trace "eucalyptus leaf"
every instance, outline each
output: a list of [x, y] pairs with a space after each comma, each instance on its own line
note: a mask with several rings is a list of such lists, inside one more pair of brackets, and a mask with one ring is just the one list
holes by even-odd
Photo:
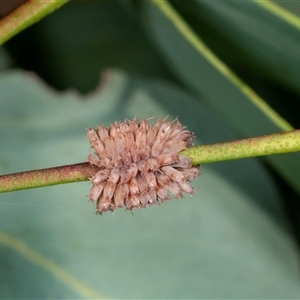
[[[159, 5], [151, 2], [144, 2], [141, 11], [143, 15], [143, 19], [147, 21], [147, 28], [151, 33], [153, 38], [160, 48], [166, 60], [174, 71], [179, 79], [189, 88], [194, 92], [203, 96], [204, 100], [214, 109], [239, 136], [248, 137], [263, 135], [292, 129], [277, 113], [261, 99], [245, 84], [205, 45], [201, 39], [194, 35], [191, 28], [186, 26], [184, 19], [177, 14], [174, 18], [172, 6], [166, 4], [167, 2]], [[300, 153], [271, 157], [266, 157], [266, 159], [295, 190], [300, 194]], [[164, 5], [165, 10], [161, 10], [157, 7]], [[186, 29], [183, 34], [183, 27]], [[195, 47], [196, 43], [199, 47]], [[201, 47], [201, 54], [199, 50]]]
[[[265, 169], [254, 159], [200, 166], [202, 174], [194, 184], [198, 191], [193, 197], [169, 201], [161, 206], [155, 206], [129, 213], [121, 209], [112, 214], [95, 215], [95, 206], [86, 200], [90, 184], [85, 182], [0, 194], [0, 298], [40, 298], [80, 299], [108, 297], [117, 298], [300, 298], [300, 290], [297, 263], [299, 259], [295, 244], [280, 210], [279, 199], [276, 187]], [[131, 118], [160, 117], [177, 118], [198, 136], [194, 143], [204, 143], [233, 139], [234, 136], [220, 119], [193, 97], [176, 86], [163, 81], [156, 81], [133, 77], [125, 73], [113, 71], [106, 72], [103, 76], [101, 88], [85, 98], [73, 92], [58, 93], [48, 87], [32, 74], [16, 71], [4, 73], [0, 79], [0, 173], [7, 173], [85, 161], [90, 150], [86, 137], [86, 128]]]
[[239, 68], [245, 68], [260, 77], [264, 77], [278, 85], [283, 86], [299, 94], [300, 90], [298, 79], [300, 75], [300, 31], [297, 26], [293, 26], [291, 22], [279, 17], [280, 8], [284, 14], [285, 10], [281, 6], [285, 1], [275, 4], [277, 9], [278, 14], [274, 14], [269, 8], [259, 1], [243, 1], [239, 2], [227, 1], [216, 2], [212, 1], [189, 1], [189, 5], [183, 5], [182, 1], [173, 1], [178, 4], [182, 12], [186, 12], [186, 16], [192, 21], [193, 27], [217, 53], [229, 59], [233, 65]]

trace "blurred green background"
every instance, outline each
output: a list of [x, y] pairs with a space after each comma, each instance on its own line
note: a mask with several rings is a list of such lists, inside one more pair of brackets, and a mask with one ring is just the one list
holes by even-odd
[[[0, 50], [0, 174], [81, 162], [88, 156], [85, 128], [135, 117], [176, 117], [198, 136], [195, 143], [209, 143], [285, 131], [278, 118], [272, 119], [268, 113], [273, 109], [293, 127], [299, 128], [300, 22], [300, 3], [280, 1], [277, 14], [259, 2], [178, 1], [163, 9], [150, 1], [72, 1], [11, 39]], [[213, 164], [201, 166], [202, 176], [193, 184], [198, 190], [195, 196], [169, 202], [160, 207], [152, 207], [131, 213], [120, 210], [113, 215], [94, 216], [94, 206], [86, 201], [90, 183], [73, 184], [0, 195], [0, 298], [9, 298], [122, 298], [299, 298], [300, 186], [300, 154], [289, 154], [274, 157]], [[198, 39], [198, 44], [208, 46], [204, 52], [199, 51], [178, 28], [186, 22]], [[230, 76], [221, 72], [220, 64], [213, 65], [207, 56], [212, 52], [243, 84], [235, 84]], [[259, 95], [269, 106], [265, 111], [255, 102]], [[169, 18], [175, 10], [180, 19]], [[243, 91], [245, 86], [252, 89], [250, 95]], [[24, 245], [28, 247], [27, 252], [22, 250]], [[39, 262], [39, 254], [45, 259]]]

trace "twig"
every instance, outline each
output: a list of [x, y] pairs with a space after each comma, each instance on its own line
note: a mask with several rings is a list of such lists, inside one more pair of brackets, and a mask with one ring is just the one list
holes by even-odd
[[207, 145], [200, 145], [183, 150], [180, 154], [190, 157], [194, 165], [237, 159], [278, 154], [300, 151], [300, 129], [286, 132], [239, 140]]
[[[191, 158], [193, 165], [197, 165], [207, 163], [260, 156], [293, 152], [300, 151], [300, 129], [281, 133], [246, 139], [214, 144], [195, 146], [182, 151], [180, 154]], [[97, 172], [97, 168], [92, 166], [87, 162], [83, 163], [30, 171], [4, 175], [0, 175], [0, 193], [40, 187], [73, 182], [85, 181], [92, 177]]]
[[93, 167], [90, 163], [86, 162], [82, 163], [57, 167], [42, 169], [10, 174], [0, 176], [0, 192], [7, 192], [41, 187], [74, 182], [85, 181], [89, 179], [92, 175], [96, 173], [97, 168]]

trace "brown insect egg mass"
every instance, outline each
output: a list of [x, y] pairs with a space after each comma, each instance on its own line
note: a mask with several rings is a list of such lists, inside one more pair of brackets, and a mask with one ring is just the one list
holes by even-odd
[[177, 121], [166, 121], [166, 119], [159, 119], [151, 126], [145, 118], [138, 123], [135, 119], [122, 123], [116, 123], [107, 128], [100, 126], [96, 129], [89, 128], [87, 133], [88, 139], [95, 153], [88, 156], [88, 162], [100, 169], [91, 179], [92, 185], [89, 195], [89, 199], [96, 204], [97, 214], [123, 207], [130, 210], [147, 206], [171, 199], [173, 194], [175, 198], [182, 197], [184, 192], [190, 194], [195, 192], [189, 181], [199, 175], [198, 168], [192, 166], [191, 159], [179, 154], [179, 152], [191, 146], [193, 134], [187, 130]]

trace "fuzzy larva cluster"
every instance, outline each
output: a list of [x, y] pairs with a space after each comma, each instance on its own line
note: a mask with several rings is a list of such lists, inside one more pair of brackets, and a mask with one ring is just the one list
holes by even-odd
[[177, 121], [167, 121], [163, 119], [159, 119], [151, 126], [145, 118], [138, 122], [134, 119], [121, 123], [116, 123], [107, 128], [100, 126], [96, 129], [89, 128], [87, 133], [88, 139], [95, 153], [88, 156], [88, 161], [99, 169], [91, 179], [92, 187], [88, 197], [92, 202], [96, 202], [97, 213], [112, 211], [117, 208], [125, 207], [130, 210], [134, 208], [140, 208], [171, 199], [171, 193], [177, 198], [182, 196], [184, 192], [192, 195], [195, 191], [189, 181], [199, 175], [199, 169], [192, 166], [190, 159], [178, 153], [192, 145], [192, 133], [187, 130]]

